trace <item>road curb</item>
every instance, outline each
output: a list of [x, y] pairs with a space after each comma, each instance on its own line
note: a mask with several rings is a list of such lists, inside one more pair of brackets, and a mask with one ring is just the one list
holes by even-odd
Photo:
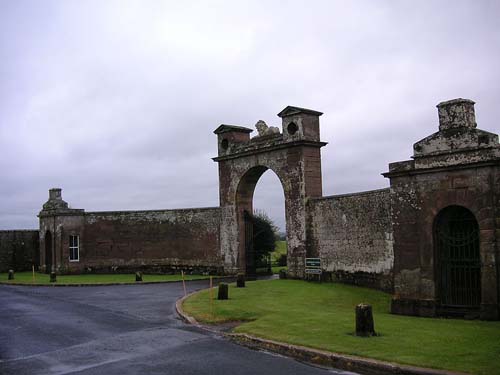
[[[44, 284], [30, 283], [8, 282], [1, 281], [0, 285], [22, 286], [41, 287], [91, 287], [106, 286], [129, 285], [141, 285], [156, 284], [175, 283], [182, 282], [182, 280], [167, 280], [163, 281], [150, 281], [142, 282], [102, 283], [78, 283], [80, 284], [62, 283]], [[185, 282], [189, 282], [209, 280], [208, 278], [202, 278], [198, 279], [185, 280]], [[223, 279], [234, 278], [234, 276], [220, 276], [222, 277], [213, 278], [213, 280], [218, 280]]]
[[191, 324], [197, 326], [202, 327], [197, 321], [195, 318], [190, 316], [183, 311], [182, 306], [183, 302], [188, 298], [193, 295], [199, 292], [200, 291], [197, 291], [190, 293], [183, 297], [177, 300], [175, 306], [177, 314], [181, 317], [182, 320], [189, 324]]
[[343, 370], [356, 372], [361, 374], [374, 375], [396, 374], [399, 375], [466, 375], [465, 373], [461, 373], [417, 367], [382, 361], [366, 358], [324, 351], [260, 338], [246, 334], [225, 333], [224, 335], [232, 341], [250, 348], [265, 350], [294, 358], [300, 361], [311, 363], [318, 365], [331, 367]]
[[195, 318], [185, 313], [182, 307], [183, 302], [192, 295], [201, 291], [201, 290], [191, 293], [177, 300], [175, 305], [177, 313], [185, 322], [210, 331], [219, 333], [233, 342], [254, 349], [264, 350], [293, 358], [299, 361], [343, 370], [356, 372], [361, 374], [372, 375], [385, 375], [389, 374], [400, 375], [467, 375], [466, 373], [432, 369], [399, 364], [361, 357], [342, 354], [315, 349], [261, 338], [245, 334], [230, 333], [217, 331], [199, 323]]

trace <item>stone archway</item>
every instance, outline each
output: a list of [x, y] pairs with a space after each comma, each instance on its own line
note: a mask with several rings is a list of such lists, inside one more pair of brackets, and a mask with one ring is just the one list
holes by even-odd
[[253, 130], [248, 128], [229, 125], [221, 125], [213, 132], [218, 135], [219, 156], [213, 159], [219, 163], [219, 189], [221, 212], [221, 231], [220, 235], [221, 251], [224, 258], [224, 267], [227, 273], [244, 272], [245, 232], [244, 211], [252, 212], [252, 202], [255, 186], [261, 175], [268, 169], [273, 170], [280, 180], [284, 191], [289, 273], [291, 277], [304, 277], [304, 263], [308, 248], [306, 224], [306, 207], [308, 197], [322, 197], [321, 161], [320, 148], [327, 144], [319, 140], [319, 117], [321, 112], [295, 107], [287, 107], [277, 115], [282, 118], [282, 132], [266, 132], [260, 123], [259, 135], [250, 139], [250, 134]]
[[[255, 257], [247, 253], [253, 250], [253, 225], [251, 217], [253, 213], [253, 198], [256, 186], [261, 177], [269, 168], [262, 166], [256, 166], [251, 168], [240, 178], [236, 194], [236, 210], [238, 217], [238, 232], [239, 236], [238, 259], [238, 267], [240, 271], [245, 270], [245, 273], [252, 274], [249, 270], [255, 270], [255, 264], [251, 265], [248, 264], [249, 260], [255, 262]], [[285, 204], [285, 219], [287, 218]], [[283, 194], [286, 198], [286, 193]], [[278, 175], [278, 179], [281, 181]], [[283, 183], [281, 185], [283, 189]]]

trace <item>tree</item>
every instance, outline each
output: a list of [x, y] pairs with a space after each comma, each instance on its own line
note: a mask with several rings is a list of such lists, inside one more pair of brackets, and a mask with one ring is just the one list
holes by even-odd
[[268, 258], [270, 254], [276, 249], [276, 236], [278, 229], [276, 226], [264, 211], [255, 211], [253, 218], [253, 242], [255, 257], [256, 261], [262, 262]]

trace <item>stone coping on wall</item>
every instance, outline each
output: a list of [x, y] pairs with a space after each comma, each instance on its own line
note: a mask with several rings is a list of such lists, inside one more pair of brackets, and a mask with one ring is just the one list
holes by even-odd
[[271, 151], [289, 148], [297, 146], [303, 146], [322, 147], [328, 144], [327, 142], [316, 141], [310, 140], [303, 140], [285, 141], [280, 139], [279, 143], [277, 138], [270, 138], [275, 141], [268, 145], [262, 146], [259, 142], [254, 142], [242, 143], [243, 146], [239, 146], [234, 152], [212, 158], [216, 162], [220, 161], [233, 159], [238, 158], [245, 156], [254, 155], [264, 153]]
[[293, 344], [289, 344], [245, 334], [225, 332], [206, 325], [201, 324], [193, 317], [184, 312], [182, 305], [186, 299], [201, 291], [196, 291], [177, 300], [175, 307], [178, 314], [186, 323], [194, 325], [201, 329], [209, 331], [213, 333], [219, 334], [236, 343], [254, 349], [267, 351], [294, 358], [299, 361], [342, 370], [354, 371], [360, 374], [373, 375], [384, 375], [388, 374], [401, 375], [468, 375], [465, 373], [417, 367], [350, 355], [343, 354], [320, 350]]
[[378, 193], [389, 192], [390, 188], [388, 186], [387, 188], [383, 188], [365, 191], [360, 192], [348, 193], [336, 195], [334, 195], [319, 197], [309, 198], [314, 201], [330, 199], [345, 198], [356, 196], [370, 195]]
[[105, 211], [89, 211], [85, 212], [85, 215], [99, 215], [126, 214], [131, 213], [129, 214], [142, 213], [157, 213], [172, 212], [195, 211], [203, 211], [218, 210], [221, 208], [217, 206], [215, 207], [211, 207], [189, 208], [167, 209], [140, 210], [127, 210]]
[[474, 161], [469, 163], [455, 164], [430, 165], [426, 166], [421, 165], [417, 166], [414, 164], [419, 160], [428, 160], [433, 158], [425, 156], [421, 158], [415, 158], [415, 160], [410, 160], [395, 162], [389, 164], [389, 171], [381, 174], [387, 178], [408, 175], [412, 175], [434, 173], [445, 171], [461, 170], [474, 168], [495, 166], [500, 164], [500, 157], [494, 157], [485, 161]]
[[11, 232], [39, 232], [39, 229], [0, 229], [0, 233]]

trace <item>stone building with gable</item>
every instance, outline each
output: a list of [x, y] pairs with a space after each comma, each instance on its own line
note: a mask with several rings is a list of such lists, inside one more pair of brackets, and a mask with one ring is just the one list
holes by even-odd
[[284, 194], [288, 252], [288, 268], [290, 277], [305, 278], [305, 258], [310, 257], [321, 258], [322, 279], [376, 288], [393, 293], [392, 308], [393, 313], [426, 316], [464, 316], [500, 319], [500, 147], [497, 135], [477, 129], [473, 101], [457, 99], [438, 104], [439, 131], [414, 144], [412, 160], [392, 163], [384, 176], [390, 180], [390, 188], [333, 196], [322, 196], [321, 148], [327, 145], [320, 139], [320, 111], [288, 106], [278, 114], [282, 122], [281, 130], [258, 123], [259, 134], [251, 138], [252, 128], [223, 124], [216, 129], [218, 155], [213, 159], [219, 166], [219, 207], [172, 210], [94, 212], [71, 208], [62, 200], [61, 189], [50, 189], [48, 200], [40, 213], [40, 269], [64, 273], [93, 272], [113, 272], [142, 269], [163, 272], [179, 269], [233, 274], [237, 272], [253, 273], [255, 269], [252, 226], [252, 203], [255, 186], [264, 171], [272, 170], [281, 182]]
[[477, 129], [473, 100], [456, 99], [438, 104], [439, 131], [414, 144], [413, 160], [392, 163], [384, 176], [390, 179], [392, 222], [394, 241], [394, 296], [391, 310], [396, 313], [425, 316], [446, 315], [479, 315], [484, 319], [499, 319], [500, 231], [500, 146], [498, 142], [498, 135]]

